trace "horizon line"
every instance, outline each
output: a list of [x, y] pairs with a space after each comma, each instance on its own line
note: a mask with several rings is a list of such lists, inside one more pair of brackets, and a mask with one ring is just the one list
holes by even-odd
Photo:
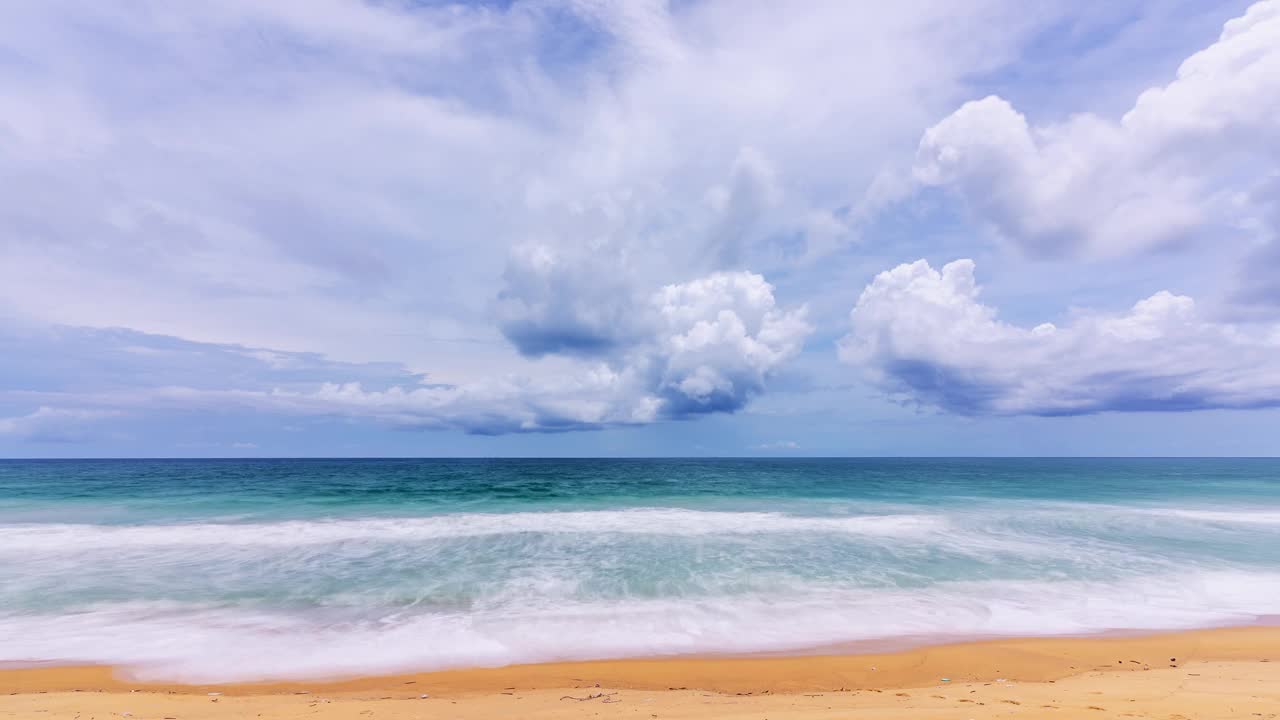
[[1280, 460], [1280, 455], [704, 455], [573, 456], [412, 456], [408, 455], [330, 456], [94, 456], [72, 457], [0, 457], [0, 462], [113, 461], [281, 461], [336, 460], [419, 460], [423, 461], [476, 460], [1003, 460], [1084, 460], [1093, 459], [1130, 460], [1197, 460]]

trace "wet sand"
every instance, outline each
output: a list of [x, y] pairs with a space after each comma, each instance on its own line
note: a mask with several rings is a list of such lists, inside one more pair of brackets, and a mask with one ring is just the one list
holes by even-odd
[[780, 720], [811, 718], [1159, 718], [1166, 720], [1213, 718], [1280, 718], [1280, 627], [1261, 626], [1142, 636], [997, 640], [919, 648], [883, 654], [647, 659], [545, 664], [332, 680], [200, 686], [132, 681], [110, 667], [45, 667], [0, 670], [0, 718], [119, 718], [188, 720], [224, 718], [750, 718]]

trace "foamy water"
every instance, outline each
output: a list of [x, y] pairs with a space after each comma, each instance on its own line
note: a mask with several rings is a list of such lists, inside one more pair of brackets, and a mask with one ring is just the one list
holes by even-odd
[[689, 653], [797, 650], [862, 641], [1186, 628], [1250, 622], [1280, 611], [1280, 463], [1260, 461], [630, 461], [155, 463], [0, 463], [0, 662], [88, 662], [121, 664], [143, 677], [211, 681], [352, 674], [539, 661]]

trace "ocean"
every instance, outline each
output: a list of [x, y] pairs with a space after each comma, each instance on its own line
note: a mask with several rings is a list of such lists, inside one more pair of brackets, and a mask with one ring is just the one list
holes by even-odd
[[363, 674], [559, 660], [683, 654], [785, 652], [1012, 635], [1054, 635], [1187, 628], [1256, 622], [1280, 614], [1280, 459], [1028, 459], [282, 460], [0, 461], [0, 663], [111, 663], [141, 678], [205, 682]]

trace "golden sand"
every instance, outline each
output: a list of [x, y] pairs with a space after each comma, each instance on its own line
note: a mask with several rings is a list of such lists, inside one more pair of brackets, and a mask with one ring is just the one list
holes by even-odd
[[198, 686], [130, 682], [104, 666], [0, 670], [0, 718], [116, 718], [193, 720], [231, 718], [654, 718], [799, 720], [803, 718], [1158, 718], [1165, 720], [1215, 718], [1280, 719], [1280, 627], [1248, 627], [1135, 637], [1028, 639], [974, 642], [871, 655], [823, 655], [783, 657], [654, 659], [545, 664], [326, 681]]

